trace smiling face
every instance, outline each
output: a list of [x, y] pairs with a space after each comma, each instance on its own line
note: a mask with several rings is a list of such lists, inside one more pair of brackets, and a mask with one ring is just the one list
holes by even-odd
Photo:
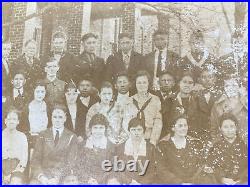
[[129, 130], [130, 134], [132, 140], [137, 140], [137, 141], [142, 139], [144, 136], [144, 130], [142, 126], [139, 125], [135, 127], [131, 127]]
[[95, 124], [97, 125], [93, 125], [91, 129], [91, 133], [94, 138], [99, 139], [104, 136], [105, 136], [105, 132], [106, 130], [105, 125], [99, 124]]
[[149, 88], [149, 81], [146, 75], [144, 76], [145, 75], [141, 76], [140, 76], [136, 78], [136, 85], [137, 93], [147, 93]]
[[179, 84], [180, 88], [180, 92], [186, 94], [190, 94], [192, 92], [194, 85], [194, 81], [192, 77], [188, 76], [184, 76], [181, 80]]
[[97, 39], [93, 37], [89, 37], [89, 38], [82, 42], [82, 43], [84, 50], [85, 51], [89, 53], [95, 53], [96, 48], [97, 44]]
[[40, 86], [40, 85], [36, 87], [34, 91], [34, 99], [37, 101], [43, 101], [45, 97], [46, 93], [46, 91], [45, 86]]
[[181, 118], [177, 120], [173, 128], [172, 127], [172, 131], [173, 131], [175, 136], [185, 137], [186, 136], [188, 131], [188, 127], [187, 120], [185, 118]]
[[9, 130], [13, 130], [16, 129], [17, 125], [18, 127], [19, 121], [18, 114], [15, 112], [9, 112], [6, 118], [5, 117], [5, 122], [6, 126]]
[[118, 93], [123, 94], [129, 93], [128, 92], [130, 87], [130, 83], [129, 82], [128, 77], [124, 76], [119, 76], [117, 79], [116, 84], [117, 85], [115, 85], [118, 92]]
[[64, 111], [60, 109], [54, 109], [52, 113], [52, 125], [55, 129], [59, 129], [63, 128], [66, 121], [66, 115]]
[[220, 129], [223, 136], [224, 137], [227, 139], [232, 139], [236, 137], [236, 133], [237, 131], [235, 122], [229, 119], [223, 121]]

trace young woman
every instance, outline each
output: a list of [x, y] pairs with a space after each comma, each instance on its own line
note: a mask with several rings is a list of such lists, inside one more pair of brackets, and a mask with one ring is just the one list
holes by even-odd
[[196, 183], [195, 180], [199, 173], [200, 162], [202, 157], [202, 145], [199, 140], [191, 137], [187, 136], [188, 128], [187, 117], [184, 115], [179, 115], [173, 120], [172, 131], [172, 135], [168, 141], [160, 141], [156, 155], [157, 159], [156, 160], [157, 166], [156, 164], [157, 172], [157, 182], [164, 184], [179, 184], [192, 183]]
[[17, 172], [21, 172], [23, 173], [27, 165], [28, 157], [28, 143], [25, 134], [17, 130], [16, 128], [19, 123], [19, 113], [18, 111], [14, 109], [10, 109], [5, 120], [6, 127], [2, 132], [2, 169], [3, 183], [7, 184], [9, 183], [11, 178], [13, 174]]
[[[154, 179], [155, 169], [155, 162], [154, 158], [155, 146], [150, 143], [144, 139], [144, 135], [146, 128], [144, 123], [142, 119], [136, 118], [132, 118], [134, 119], [131, 119], [128, 125], [128, 130], [130, 135], [127, 141], [123, 144], [118, 147], [117, 150], [119, 156], [119, 160], [121, 160], [127, 163], [132, 161], [136, 163], [136, 171], [125, 171], [124, 176], [127, 180], [126, 181], [127, 184], [152, 184]], [[144, 170], [140, 167], [137, 166], [142, 165], [143, 165], [145, 170]]]
[[247, 183], [247, 179], [248, 179], [247, 175], [248, 171], [247, 172], [248, 160], [247, 147], [243, 140], [242, 140], [238, 134], [238, 122], [236, 118], [231, 114], [225, 114], [221, 116], [220, 125], [220, 131], [222, 135], [222, 139], [213, 145], [215, 146], [210, 150], [206, 165], [207, 165], [205, 172], [209, 173], [213, 173], [217, 179], [217, 182], [223, 184], [242, 184]]
[[102, 168], [102, 162], [106, 160], [111, 160], [111, 156], [113, 152], [112, 146], [107, 137], [106, 134], [109, 123], [106, 117], [102, 114], [95, 114], [91, 119], [89, 123], [90, 134], [86, 141], [79, 146], [78, 153], [78, 157], [76, 165], [78, 176], [80, 183], [85, 184], [100, 184], [104, 183], [105, 172]]
[[128, 107], [129, 111], [124, 112], [127, 114], [130, 114], [128, 122], [131, 118], [137, 117], [142, 120], [145, 126], [145, 130], [144, 135], [145, 139], [150, 141], [153, 145], [156, 145], [160, 137], [162, 128], [162, 116], [160, 111], [161, 109], [161, 104], [160, 99], [156, 96], [150, 93], [149, 94], [150, 83], [151, 85], [150, 80], [151, 80], [149, 74], [145, 71], [139, 71], [135, 77], [136, 91], [136, 95], [132, 96], [133, 102], [129, 108]]

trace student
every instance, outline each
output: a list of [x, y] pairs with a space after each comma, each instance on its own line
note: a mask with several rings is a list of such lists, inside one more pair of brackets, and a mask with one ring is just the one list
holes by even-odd
[[168, 35], [169, 34], [164, 31], [158, 30], [153, 34], [153, 42], [155, 47], [154, 51], [146, 55], [145, 55], [144, 59], [145, 63], [144, 64], [145, 68], [144, 69], [150, 74], [152, 83], [153, 83], [152, 86], [154, 90], [158, 90], [160, 89], [159, 84], [159, 76], [162, 71], [167, 70], [173, 72], [173, 74], [175, 74], [177, 70], [177, 65], [179, 58], [179, 56], [175, 53], [167, 49], [167, 41]]
[[192, 92], [195, 84], [193, 76], [190, 72], [183, 72], [183, 74], [180, 79], [179, 84], [179, 91], [173, 101], [171, 107], [170, 111], [171, 111], [170, 115], [171, 117], [170, 121], [172, 121], [173, 116], [177, 114], [186, 114], [188, 117], [189, 130], [188, 134], [194, 137], [198, 137], [199, 139], [199, 135], [197, 132], [200, 128], [199, 124], [197, 120], [197, 103], [196, 98], [193, 94]]
[[106, 173], [102, 168], [102, 162], [106, 160], [111, 160], [111, 156], [113, 155], [113, 151], [112, 144], [108, 139], [106, 135], [109, 123], [106, 117], [102, 114], [98, 113], [98, 114], [93, 115], [89, 123], [89, 136], [86, 141], [81, 144], [78, 151], [78, 159], [75, 164], [75, 168], [77, 168], [80, 184], [103, 184], [104, 182], [103, 180]]
[[86, 133], [88, 137], [89, 135], [89, 124], [90, 120], [94, 115], [98, 113], [103, 114], [107, 118], [109, 122], [108, 133], [108, 137], [110, 141], [116, 144], [118, 144], [122, 143], [127, 136], [125, 131], [123, 128], [123, 118], [122, 113], [123, 115], [123, 109], [114, 103], [113, 98], [113, 94], [114, 90], [112, 84], [108, 82], [104, 82], [101, 87], [100, 92], [100, 102], [97, 103], [92, 106], [89, 110], [86, 117]]
[[8, 95], [9, 91], [10, 84], [11, 80], [11, 67], [9, 62], [9, 58], [11, 47], [11, 43], [8, 41], [4, 41], [2, 45], [2, 90], [3, 90], [2, 94], [5, 98]]
[[120, 33], [118, 37], [119, 43], [119, 48], [118, 52], [113, 55], [111, 55], [107, 58], [106, 69], [106, 76], [107, 80], [113, 83], [115, 82], [115, 78], [119, 72], [126, 72], [130, 80], [131, 79], [132, 80], [134, 76], [137, 72], [138, 71], [142, 69], [142, 60], [143, 56], [133, 50], [133, 45], [134, 45], [132, 36], [130, 34], [126, 33]]
[[97, 56], [96, 53], [97, 45], [97, 41], [98, 37], [94, 34], [92, 33], [88, 33], [84, 35], [83, 35], [81, 39], [81, 44], [84, 50], [83, 51], [78, 57], [77, 71], [75, 72], [77, 79], [77, 81], [82, 80], [82, 79], [85, 74], [89, 74], [93, 80], [93, 85], [98, 89], [99, 89], [101, 82], [104, 80], [105, 76], [105, 64], [104, 59]]
[[231, 114], [226, 113], [221, 116], [220, 122], [219, 129], [222, 135], [222, 139], [215, 143], [212, 149], [210, 150], [206, 165], [206, 173], [213, 173], [217, 180], [217, 183], [222, 184], [247, 184], [248, 159], [247, 146], [238, 135], [238, 122], [236, 118]]
[[39, 134], [39, 138], [37, 140], [33, 156], [31, 162], [31, 184], [58, 184], [63, 171], [74, 163], [76, 159], [77, 149], [77, 140], [76, 136], [72, 132], [65, 128], [65, 124], [67, 116], [66, 115], [66, 109], [64, 105], [55, 104], [52, 109], [52, 115], [51, 119], [52, 123], [52, 127], [47, 129]]
[[46, 93], [46, 87], [44, 83], [40, 80], [39, 82], [38, 80], [34, 87], [34, 99], [29, 103], [28, 107], [28, 111], [29, 129], [30, 129], [29, 132], [31, 136], [30, 139], [30, 148], [35, 148], [36, 139], [38, 138], [39, 133], [47, 129], [48, 125], [48, 111], [46, 102], [44, 101]]
[[35, 40], [31, 39], [27, 41], [26, 41], [24, 45], [24, 54], [15, 60], [12, 66], [12, 69], [13, 71], [21, 69], [25, 72], [27, 81], [27, 86], [31, 88], [36, 81], [43, 78], [43, 71], [42, 64], [40, 60], [36, 58], [37, 47], [37, 43]]
[[47, 60], [46, 59], [45, 67], [46, 77], [44, 81], [46, 85], [46, 101], [49, 103], [47, 104], [51, 106], [55, 103], [59, 103], [63, 101], [64, 95], [65, 82], [57, 78], [57, 73], [59, 69], [59, 67], [58, 63], [56, 59], [52, 57]]
[[[146, 128], [144, 122], [140, 119], [136, 118], [131, 119], [128, 125], [129, 137], [126, 141], [126, 142], [120, 145], [117, 149], [118, 154], [119, 156], [119, 160], [123, 160], [126, 163], [132, 160], [136, 162], [136, 167], [137, 165], [136, 171], [125, 171], [124, 176], [125, 174], [124, 178], [126, 178], [126, 184], [152, 184], [155, 176], [155, 162], [154, 158], [155, 146], [144, 139], [144, 135]], [[142, 172], [142, 168], [138, 168], [140, 164], [144, 165], [148, 164], [146, 170]], [[137, 163], [141, 161], [141, 164]]]
[[238, 124], [238, 133], [240, 138], [242, 138], [245, 143], [248, 144], [248, 114], [247, 116], [248, 110], [247, 103], [245, 102], [247, 99], [247, 95], [241, 95], [240, 90], [241, 90], [239, 84], [238, 78], [230, 75], [227, 75], [229, 76], [225, 78], [224, 83], [224, 90], [222, 95], [221, 96], [214, 104], [211, 111], [211, 134], [213, 143], [214, 143], [220, 139], [219, 124], [219, 120], [221, 116], [225, 113], [230, 113], [234, 115], [237, 119], [239, 123]]
[[72, 81], [76, 81], [75, 78], [75, 73], [77, 69], [77, 64], [76, 57], [72, 54], [68, 52], [67, 47], [67, 36], [64, 32], [58, 31], [59, 32], [55, 32], [52, 37], [52, 48], [50, 56], [55, 58], [57, 61], [60, 67], [57, 74], [59, 79], [64, 81], [68, 83]]
[[9, 183], [12, 176], [15, 172], [21, 172], [23, 173], [27, 165], [28, 157], [28, 145], [27, 138], [25, 134], [17, 130], [17, 126], [19, 125], [19, 112], [14, 108], [10, 108], [5, 119], [6, 128], [2, 131], [2, 164], [3, 180], [7, 183]]
[[162, 128], [162, 116], [160, 110], [161, 112], [161, 104], [160, 99], [156, 96], [150, 93], [149, 91], [151, 83], [150, 80], [151, 80], [149, 74], [145, 71], [140, 71], [135, 75], [136, 94], [132, 96], [133, 102], [129, 108], [129, 111], [126, 111], [126, 114], [129, 114], [131, 119], [137, 116], [140, 119], [144, 121], [146, 129], [144, 135], [145, 139], [150, 141], [153, 145], [156, 145], [160, 137]]
[[157, 158], [156, 161], [157, 179], [157, 183], [164, 184], [195, 184], [196, 178], [198, 175], [202, 157], [202, 146], [201, 142], [197, 139], [187, 136], [189, 126], [188, 125], [187, 117], [184, 115], [177, 115], [172, 122], [172, 132], [171, 136], [169, 140], [163, 140], [159, 142], [158, 146], [158, 150], [156, 153]]

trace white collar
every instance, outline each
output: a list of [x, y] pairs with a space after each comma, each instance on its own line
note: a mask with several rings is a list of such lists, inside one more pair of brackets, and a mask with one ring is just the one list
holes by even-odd
[[53, 82], [58, 78], [56, 76], [51, 78], [48, 76], [47, 75], [47, 79], [49, 82]]
[[20, 90], [21, 95], [23, 95], [23, 87], [19, 89], [18, 89], [14, 88], [13, 91], [13, 95], [15, 99], [18, 95], [19, 95], [18, 90]]
[[140, 143], [139, 150], [137, 155], [134, 155], [133, 150], [133, 145], [131, 137], [129, 137], [129, 138], [125, 143], [125, 145], [124, 154], [129, 156], [133, 156], [136, 161], [139, 155], [140, 156], [146, 156], [146, 142], [143, 138], [142, 141]]
[[125, 54], [122, 50], [122, 55], [125, 56], [123, 55], [128, 55], [130, 58], [132, 50], [129, 51], [129, 52]]
[[117, 100], [123, 99], [124, 97], [124, 99], [128, 97], [129, 97], [129, 92], [128, 92], [125, 94], [118, 93], [117, 98]]
[[206, 47], [203, 52], [204, 52], [202, 59], [198, 62], [194, 59], [191, 53], [191, 50], [187, 55], [187, 57], [194, 66], [196, 66], [200, 67], [204, 64], [207, 59], [209, 55], [208, 49]]
[[92, 149], [96, 148], [105, 149], [107, 148], [107, 137], [103, 136], [101, 140], [97, 142], [92, 135], [87, 139], [85, 146], [87, 148]]
[[54, 138], [55, 140], [56, 132], [58, 130], [59, 132], [59, 136], [60, 138], [64, 130], [64, 127], [60, 129], [57, 129], [55, 129], [52, 125], [52, 130]]

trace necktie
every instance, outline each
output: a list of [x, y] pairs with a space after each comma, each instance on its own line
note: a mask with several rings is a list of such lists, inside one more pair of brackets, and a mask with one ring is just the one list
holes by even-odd
[[158, 59], [157, 68], [157, 77], [159, 77], [162, 67], [162, 62], [161, 64], [162, 56], [162, 51], [159, 51]]
[[54, 142], [56, 147], [57, 143], [58, 145], [59, 137], [59, 132], [60, 131], [56, 130], [56, 134]]
[[124, 56], [124, 61], [126, 69], [128, 69], [129, 63], [129, 56], [130, 55], [126, 54]]

